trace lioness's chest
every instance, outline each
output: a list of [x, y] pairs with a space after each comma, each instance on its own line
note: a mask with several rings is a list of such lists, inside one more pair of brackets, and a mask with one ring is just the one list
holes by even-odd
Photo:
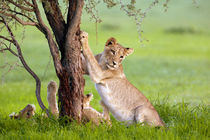
[[107, 106], [109, 110], [117, 120], [124, 121], [128, 121], [133, 119], [133, 115], [131, 111], [124, 107], [124, 103], [121, 100], [120, 96], [117, 95], [116, 91], [115, 91], [111, 88], [107, 85], [109, 84], [95, 84], [97, 90], [100, 95], [102, 100], [106, 106]]
[[106, 85], [102, 84], [95, 84], [96, 89], [100, 95], [102, 99], [106, 104], [107, 106], [109, 104], [113, 97], [112, 98], [111, 92], [112, 92], [109, 87], [105, 84]]

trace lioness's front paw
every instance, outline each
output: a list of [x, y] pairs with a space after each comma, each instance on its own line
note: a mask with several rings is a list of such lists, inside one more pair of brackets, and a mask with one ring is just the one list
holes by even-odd
[[81, 31], [80, 36], [80, 40], [83, 46], [84, 45], [88, 43], [88, 33], [83, 31]]

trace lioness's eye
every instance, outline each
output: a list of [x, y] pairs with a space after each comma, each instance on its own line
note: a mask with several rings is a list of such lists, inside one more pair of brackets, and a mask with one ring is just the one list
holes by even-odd
[[120, 58], [123, 58], [123, 56], [120, 56]]
[[114, 56], [115, 55], [115, 51], [113, 50], [111, 50], [111, 52]]

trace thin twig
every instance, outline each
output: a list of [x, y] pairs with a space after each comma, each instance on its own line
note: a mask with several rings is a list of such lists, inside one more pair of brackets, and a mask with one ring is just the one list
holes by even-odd
[[10, 51], [14, 56], [19, 57], [17, 53], [12, 50], [11, 47], [12, 42], [9, 42], [9, 48], [4, 42], [0, 42], [5, 45], [5, 46], [8, 50], [9, 51]]
[[33, 7], [35, 6], [26, 0], [23, 1], [28, 5], [32, 7]]
[[2, 14], [6, 16], [12, 17], [13, 18], [21, 24], [24, 25], [26, 25], [36, 26], [39, 25], [35, 22], [27, 22], [22, 20], [16, 16], [17, 15], [7, 13], [3, 11], [0, 11], [0, 14]]
[[42, 77], [42, 79], [43, 81], [45, 77], [51, 63], [51, 54], [49, 57], [49, 60], [46, 67]]
[[30, 11], [28, 12], [33, 12], [34, 10], [20, 5], [12, 0], [6, 0], [15, 6], [21, 9], [21, 10]]
[[0, 34], [0, 38], [1, 38], [12, 43], [12, 40], [5, 37], [1, 35]]
[[8, 51], [12, 53], [14, 56], [18, 57], [18, 54], [14, 52], [11, 48], [6, 46], [6, 44], [5, 43], [1, 43], [3, 44], [7, 47], [6, 48], [4, 48], [0, 49], [0, 52]]
[[20, 12], [15, 11], [10, 9], [7, 10], [16, 14], [19, 15], [20, 15], [24, 17], [25, 17], [32, 22], [36, 23], [35, 22], [32, 18], [31, 18], [25, 14], [24, 14]]

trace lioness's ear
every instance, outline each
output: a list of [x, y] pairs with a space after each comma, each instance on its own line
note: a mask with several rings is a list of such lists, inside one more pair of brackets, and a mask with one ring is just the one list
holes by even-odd
[[125, 56], [127, 56], [133, 53], [134, 51], [134, 49], [132, 48], [125, 48]]
[[105, 46], [114, 45], [116, 44], [116, 39], [112, 37], [108, 39], [105, 45]]

